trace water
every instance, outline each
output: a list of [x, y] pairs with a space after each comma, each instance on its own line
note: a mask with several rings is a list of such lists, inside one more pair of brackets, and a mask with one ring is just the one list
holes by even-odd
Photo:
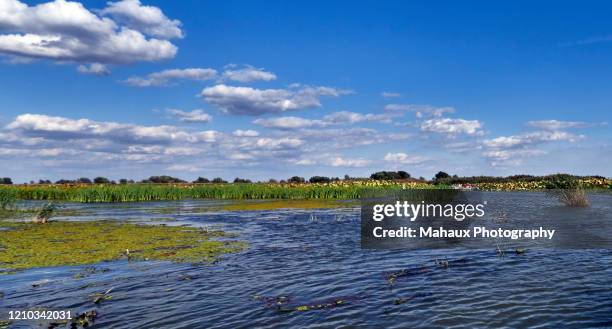
[[[94, 265], [98, 272], [75, 278], [86, 266], [33, 269], [15, 274], [0, 276], [0, 290], [5, 296], [0, 301], [0, 310], [41, 307], [81, 312], [94, 309], [99, 313], [93, 328], [324, 328], [347, 327], [365, 328], [530, 327], [563, 328], [612, 327], [612, 252], [608, 250], [581, 250], [535, 249], [524, 255], [497, 256], [494, 248], [473, 250], [457, 249], [435, 250], [361, 250], [359, 208], [223, 212], [210, 212], [205, 209], [225, 203], [217, 201], [183, 201], [177, 202], [84, 205], [68, 203], [67, 208], [76, 212], [68, 220], [116, 219], [136, 222], [173, 218], [177, 222], [163, 222], [170, 225], [221, 226], [224, 230], [238, 233], [240, 239], [249, 242], [249, 249], [241, 253], [225, 256], [221, 262], [209, 265], [176, 264], [165, 262], [136, 262], [118, 261]], [[345, 303], [337, 307], [301, 312], [280, 312], [252, 296], [288, 296], [293, 306], [344, 299]], [[525, 207], [558, 207], [538, 193], [512, 194]], [[405, 268], [417, 268], [427, 265], [428, 271], [400, 278], [391, 287], [383, 274]], [[606, 195], [592, 198], [592, 206], [587, 211], [598, 211], [609, 216], [612, 196]], [[91, 302], [91, 294], [112, 288], [112, 299], [96, 305]], [[467, 261], [447, 268], [437, 267], [433, 259], [442, 257], [452, 260], [464, 257]], [[44, 324], [44, 322], [14, 322], [10, 328], [27, 328]], [[405, 302], [395, 306], [394, 299], [405, 298]], [[32, 287], [33, 282], [43, 283], [37, 287]]]

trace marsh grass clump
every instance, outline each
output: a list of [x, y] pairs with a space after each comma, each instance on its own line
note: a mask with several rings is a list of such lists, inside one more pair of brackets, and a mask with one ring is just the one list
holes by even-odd
[[13, 189], [5, 188], [1, 189], [0, 190], [0, 211], [7, 211], [13, 209], [15, 206], [17, 198], [17, 191]]
[[34, 219], [34, 222], [39, 223], [48, 223], [54, 213], [59, 207], [57, 204], [53, 203], [46, 203], [37, 213]]
[[557, 198], [560, 202], [570, 207], [585, 207], [589, 206], [589, 202], [587, 194], [585, 190], [578, 188], [573, 189], [551, 190], [546, 192], [549, 196]]
[[237, 252], [245, 248], [245, 243], [225, 239], [222, 241], [217, 238], [229, 238], [228, 234], [221, 231], [210, 231], [198, 228], [151, 225], [140, 225], [115, 222], [72, 222], [54, 221], [44, 225], [32, 223], [14, 223], [0, 234], [0, 269], [17, 270], [39, 267], [86, 265], [125, 258], [128, 249], [132, 261], [147, 260], [199, 263], [213, 261], [223, 254]]

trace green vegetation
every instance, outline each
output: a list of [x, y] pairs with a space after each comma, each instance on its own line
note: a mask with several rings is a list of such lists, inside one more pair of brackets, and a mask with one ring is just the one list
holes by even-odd
[[178, 227], [128, 224], [113, 222], [50, 222], [45, 224], [27, 223], [9, 223], [0, 221], [0, 228], [4, 228], [0, 236], [0, 269], [7, 271], [20, 270], [37, 267], [91, 264], [123, 258], [134, 260], [159, 260], [179, 262], [209, 262], [224, 254], [242, 250], [246, 245], [240, 242], [215, 240], [215, 238], [228, 237], [224, 232], [207, 230], [190, 227]]
[[59, 200], [79, 202], [117, 202], [142, 201], [193, 199], [358, 199], [364, 190], [373, 188], [382, 189], [402, 188], [402, 183], [390, 183], [380, 185], [364, 184], [302, 184], [296, 185], [262, 184], [144, 184], [108, 185], [40, 185], [0, 187], [0, 190], [7, 189], [15, 193], [18, 199], [29, 200]]
[[[380, 191], [410, 189], [437, 188], [465, 188], [485, 190], [540, 190], [578, 187], [586, 189], [612, 189], [612, 179], [596, 176], [574, 176], [563, 174], [544, 176], [535, 176], [523, 175], [504, 177], [476, 176], [472, 177], [460, 177], [441, 172], [437, 174], [433, 181], [410, 178], [409, 174], [403, 171], [392, 172], [385, 171], [374, 173], [371, 179], [352, 178], [347, 177], [343, 180], [321, 176], [312, 176], [308, 183], [303, 177], [295, 176], [279, 183], [273, 180], [267, 183], [251, 183], [249, 179], [236, 178], [233, 183], [228, 183], [219, 177], [211, 180], [201, 177], [195, 180], [200, 183], [187, 183], [169, 176], [154, 176], [144, 181], [155, 181], [164, 183], [135, 183], [122, 179], [119, 184], [112, 183], [104, 184], [78, 183], [60, 184], [0, 185], [0, 207], [8, 208], [15, 199], [26, 200], [37, 200], [85, 202], [121, 202], [196, 199], [317, 199], [334, 199], [347, 200], [360, 198], [365, 191], [372, 190]], [[95, 182], [108, 181], [102, 177], [96, 177]], [[84, 177], [78, 181], [85, 181]]]

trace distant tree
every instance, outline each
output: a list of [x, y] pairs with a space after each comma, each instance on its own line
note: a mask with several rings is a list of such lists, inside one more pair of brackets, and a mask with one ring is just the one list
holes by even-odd
[[327, 183], [331, 181], [332, 179], [328, 178], [330, 177], [320, 176], [312, 176], [309, 180], [310, 183]]
[[0, 184], [7, 185], [12, 185], [13, 183], [11, 179], [12, 178], [6, 177], [2, 178], [0, 178]]
[[60, 179], [55, 182], [55, 184], [71, 184], [76, 182], [72, 180], [63, 179]]
[[152, 176], [147, 179], [142, 181], [144, 183], [155, 183], [159, 184], [170, 183], [185, 183], [187, 182], [183, 180], [175, 177], [164, 175], [160, 176]]
[[436, 175], [435, 173], [434, 179], [435, 181], [439, 181], [443, 179], [449, 178], [451, 176], [447, 173], [442, 171], [439, 171]]
[[381, 172], [376, 172], [371, 175], [370, 178], [376, 180], [390, 180], [403, 179], [407, 179], [411, 177], [410, 174], [404, 171], [379, 171]]
[[210, 180], [206, 178], [202, 177], [198, 177], [197, 179], [192, 182], [195, 183], [199, 183], [197, 184], [206, 183], [210, 183]]
[[123, 178], [119, 180], [119, 184], [127, 184], [128, 182], [128, 180], [124, 178]]
[[288, 179], [289, 184], [290, 183], [305, 183], [305, 179], [302, 177], [296, 176], [294, 176]]
[[408, 179], [412, 176], [410, 174], [405, 171], [398, 171], [397, 173], [399, 177], [399, 179]]
[[268, 183], [272, 184], [276, 184], [279, 182], [275, 179], [272, 178], [268, 180]]
[[110, 180], [104, 177], [97, 177], [92, 181], [96, 184], [107, 184], [111, 183]]
[[212, 183], [221, 184], [227, 183], [228, 182], [219, 177], [216, 178], [215, 177], [212, 181]]
[[38, 184], [51, 184], [53, 183], [49, 180], [45, 180], [41, 179], [38, 181]]
[[351, 177], [347, 174], [344, 175], [344, 180], [351, 180]]
[[244, 179], [242, 178], [236, 177], [233, 182], [234, 183], [252, 183], [252, 181], [248, 179]]
[[76, 180], [78, 181], [75, 182], [82, 184], [92, 184], [92, 182], [89, 178], [83, 177], [80, 178]]

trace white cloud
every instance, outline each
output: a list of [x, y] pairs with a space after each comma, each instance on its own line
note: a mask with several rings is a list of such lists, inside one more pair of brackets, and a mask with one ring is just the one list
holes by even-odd
[[413, 112], [417, 118], [432, 117], [437, 118], [441, 117], [445, 114], [454, 113], [455, 109], [451, 107], [435, 107], [427, 105], [403, 104], [389, 104], [385, 106], [385, 111], [396, 112]]
[[218, 133], [214, 131], [206, 131], [193, 133], [180, 130], [176, 127], [163, 125], [159, 126], [143, 126], [110, 122], [99, 122], [86, 119], [72, 119], [35, 114], [24, 114], [19, 116], [5, 128], [13, 131], [17, 131], [27, 136], [31, 136], [54, 140], [61, 140], [103, 138], [119, 144], [144, 143], [166, 143], [178, 141], [187, 142], [214, 142]]
[[440, 118], [436, 119], [430, 119], [421, 123], [420, 127], [421, 131], [438, 133], [453, 136], [460, 134], [475, 135], [482, 135], [483, 133], [481, 129], [483, 125], [477, 120], [452, 119], [450, 118]]
[[185, 69], [170, 69], [152, 73], [144, 77], [131, 77], [124, 81], [130, 85], [138, 87], [165, 86], [169, 85], [173, 80], [185, 80], [202, 81], [214, 79], [217, 75], [217, 71], [209, 68], [187, 68]]
[[108, 69], [106, 65], [99, 63], [92, 63], [90, 64], [82, 64], [77, 67], [78, 72], [85, 74], [89, 74], [101, 76], [108, 75], [110, 74], [110, 70]]
[[163, 12], [158, 8], [153, 6], [143, 6], [139, 0], [124, 0], [115, 2], [109, 2], [107, 7], [99, 12], [103, 15], [113, 17], [116, 21], [121, 23], [130, 28], [144, 32], [145, 34], [166, 39], [183, 37], [183, 33], [180, 28], [181, 24], [180, 20], [172, 20], [165, 16]]
[[239, 137], [255, 137], [259, 136], [259, 133], [257, 131], [253, 130], [244, 130], [238, 129], [233, 132], [233, 134], [234, 136]]
[[221, 84], [210, 87], [204, 88], [201, 94], [206, 101], [218, 107], [225, 113], [237, 115], [261, 115], [267, 113], [283, 113], [281, 112], [317, 107], [321, 106], [320, 97], [337, 97], [350, 92], [328, 87], [293, 86], [287, 89], [259, 89], [248, 87], [237, 87]]
[[171, 115], [177, 118], [179, 121], [189, 123], [208, 123], [212, 121], [212, 116], [206, 113], [202, 109], [197, 109], [190, 112], [178, 110], [179, 109], [168, 109], [167, 112]]
[[224, 71], [224, 72], [222, 77], [227, 80], [231, 80], [245, 83], [257, 81], [269, 81], [276, 80], [277, 76], [273, 73], [266, 70], [262, 68], [256, 68], [250, 65], [246, 65], [241, 68], [237, 68], [236, 69], [234, 65], [230, 65], [228, 69]]
[[330, 114], [324, 117], [323, 121], [330, 124], [353, 124], [366, 121], [371, 121], [387, 123], [391, 122], [391, 119], [397, 115], [389, 114], [363, 114], [354, 112], [344, 111], [338, 111]]
[[323, 119], [308, 119], [300, 117], [290, 116], [265, 119], [257, 119], [252, 122], [267, 128], [284, 129], [300, 129], [307, 128], [326, 127], [332, 125], [349, 125], [362, 122], [378, 122], [389, 123], [395, 115], [391, 114], [372, 114], [370, 113], [364, 114], [346, 111], [337, 111], [323, 117]]
[[381, 95], [382, 97], [387, 98], [394, 98], [401, 97], [401, 95], [400, 93], [392, 92], [382, 92]]
[[422, 163], [427, 160], [425, 157], [419, 156], [409, 156], [408, 154], [404, 153], [387, 153], [384, 158], [385, 161], [402, 164], [412, 164], [410, 165], [418, 164]]
[[[0, 34], [0, 53], [11, 56], [48, 59], [56, 61], [71, 61], [85, 63], [127, 63], [139, 61], [156, 61], [173, 58], [177, 52], [177, 47], [167, 40], [174, 36], [166, 35], [162, 37], [151, 32], [157, 28], [164, 29], [151, 20], [151, 25], [141, 29], [136, 27], [131, 19], [129, 24], [123, 24], [104, 15], [105, 10], [112, 10], [113, 3], [96, 14], [77, 2], [62, 0], [56, 0], [31, 6], [17, 0], [2, 0], [0, 4], [0, 26], [9, 34]], [[140, 7], [134, 9], [134, 15], [157, 10], [162, 13], [157, 7]], [[133, 7], [134, 2], [129, 0]]]
[[568, 141], [573, 142], [584, 137], [581, 135], [576, 135], [561, 131], [540, 131], [536, 132], [532, 132], [519, 135], [503, 136], [482, 141], [485, 147], [497, 149], [508, 148], [515, 148], [524, 147], [528, 145], [538, 144], [543, 142], [560, 141]]
[[570, 128], [585, 128], [589, 126], [589, 124], [585, 122], [575, 121], [570, 121], [548, 120], [543, 120], [539, 121], [530, 121], [526, 124], [533, 127], [546, 130], [560, 130]]
[[185, 164], [174, 164], [169, 166], [165, 169], [172, 171], [187, 172], [197, 172], [202, 171], [202, 168], [198, 166]]
[[282, 117], [266, 119], [257, 119], [252, 122], [267, 128], [288, 129], [298, 129], [305, 128], [320, 127], [325, 126], [324, 122], [320, 120], [315, 120], [307, 119], [299, 117], [291, 116], [285, 116], [287, 117]]
[[334, 157], [329, 161], [329, 165], [333, 166], [334, 167], [363, 167], [367, 166], [373, 162], [371, 160], [363, 159], [347, 159], [340, 157]]

